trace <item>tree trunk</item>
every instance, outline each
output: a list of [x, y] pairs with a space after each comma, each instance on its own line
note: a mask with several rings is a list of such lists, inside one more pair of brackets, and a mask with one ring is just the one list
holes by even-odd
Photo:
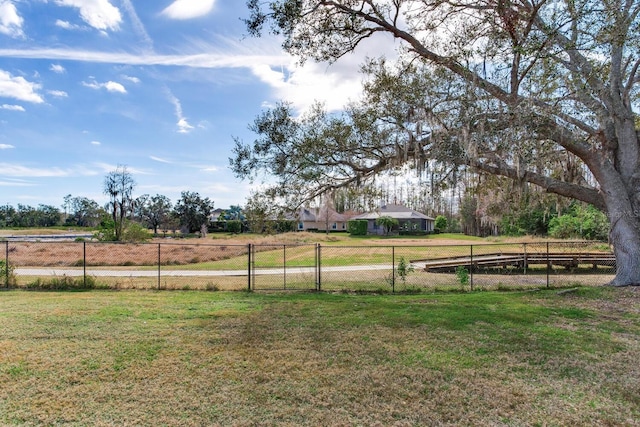
[[634, 202], [638, 197], [639, 188], [635, 182], [635, 173], [629, 173], [626, 179], [624, 173], [613, 169], [611, 163], [604, 161], [598, 177], [610, 222], [610, 242], [613, 246], [616, 259], [616, 277], [608, 284], [614, 286], [640, 286], [640, 212]]
[[610, 240], [613, 245], [616, 261], [616, 277], [608, 284], [612, 286], [640, 286], [640, 218], [633, 215], [621, 215], [616, 219], [612, 219], [612, 226], [610, 234]]

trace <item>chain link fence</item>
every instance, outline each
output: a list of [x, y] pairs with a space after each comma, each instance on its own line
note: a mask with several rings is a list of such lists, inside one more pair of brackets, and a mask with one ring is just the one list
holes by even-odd
[[559, 242], [425, 246], [397, 246], [267, 245], [231, 245], [159, 243], [134, 244], [86, 242], [33, 242], [5, 241], [3, 257], [0, 261], [0, 282], [6, 287], [50, 289], [79, 288], [142, 289], [259, 290], [296, 290], [396, 292], [455, 289], [463, 290], [566, 286], [573, 284], [602, 284], [611, 280], [615, 273], [615, 259], [608, 245], [600, 242]]

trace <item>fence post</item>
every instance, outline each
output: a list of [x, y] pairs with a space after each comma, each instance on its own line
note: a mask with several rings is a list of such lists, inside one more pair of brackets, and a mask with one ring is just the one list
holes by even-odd
[[395, 264], [395, 246], [392, 246], [392, 293], [395, 293], [395, 277], [396, 273]]
[[9, 285], [9, 243], [8, 239], [5, 243], [5, 285], [8, 289]]
[[527, 244], [525, 241], [523, 244], [523, 275], [525, 275], [527, 274], [528, 264], [527, 245]]
[[252, 248], [253, 246], [250, 242], [247, 246], [248, 258], [247, 268], [248, 286], [248, 291], [251, 291], [251, 285], [252, 287], [251, 278], [251, 274], [252, 252]]
[[470, 245], [470, 290], [473, 291], [474, 285], [473, 265], [473, 245]]
[[83, 241], [83, 282], [85, 290], [86, 288], [86, 281], [87, 277], [86, 270], [86, 241]]
[[158, 243], [158, 285], [158, 290], [162, 289], [161, 288], [161, 245], [162, 244]]
[[546, 245], [546, 255], [547, 261], [546, 280], [546, 287], [549, 288], [550, 286], [550, 268], [551, 266], [549, 258], [550, 254], [549, 253], [549, 243], [547, 240]]
[[286, 290], [286, 244], [283, 244], [283, 289]]
[[319, 291], [321, 290], [321, 247], [319, 243], [317, 243], [316, 246], [316, 256], [317, 260], [316, 263], [317, 269], [316, 286], [316, 290]]

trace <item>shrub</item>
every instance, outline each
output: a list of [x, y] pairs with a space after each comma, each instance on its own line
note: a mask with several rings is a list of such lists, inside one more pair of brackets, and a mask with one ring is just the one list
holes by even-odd
[[406, 279], [409, 273], [410, 273], [414, 271], [414, 267], [407, 263], [404, 257], [400, 257], [396, 271], [397, 276], [401, 279], [403, 283], [406, 283]]
[[447, 224], [448, 222], [446, 217], [442, 215], [438, 215], [435, 219], [434, 228], [440, 230], [446, 230], [447, 228]]
[[233, 234], [237, 234], [241, 232], [242, 230], [242, 221], [238, 220], [231, 220], [226, 222], [226, 230], [231, 233]]
[[385, 234], [386, 235], [388, 235], [393, 228], [398, 226], [400, 222], [396, 219], [389, 216], [381, 216], [376, 219], [376, 224], [381, 226], [384, 228]]
[[464, 266], [461, 265], [456, 268], [456, 272], [455, 273], [463, 289], [464, 289], [465, 286], [469, 284], [469, 270]]
[[347, 230], [350, 235], [357, 236], [362, 236], [367, 234], [368, 224], [368, 220], [349, 220], [347, 223]]
[[123, 233], [122, 240], [126, 242], [144, 242], [148, 240], [152, 237], [148, 230], [142, 226], [136, 223], [131, 223], [126, 228]]
[[573, 208], [572, 212], [551, 219], [549, 226], [549, 235], [555, 238], [581, 238], [591, 240], [607, 240], [609, 231], [609, 223], [605, 214], [590, 205], [584, 206], [578, 205]]
[[7, 264], [4, 260], [0, 260], [0, 283], [3, 283], [7, 287], [16, 285], [16, 279], [13, 268], [12, 264]]
[[94, 276], [78, 277], [72, 277], [64, 275], [63, 276], [46, 279], [38, 278], [34, 281], [27, 284], [26, 289], [50, 290], [54, 291], [75, 290], [85, 290], [96, 289], [100, 287], [97, 282]]

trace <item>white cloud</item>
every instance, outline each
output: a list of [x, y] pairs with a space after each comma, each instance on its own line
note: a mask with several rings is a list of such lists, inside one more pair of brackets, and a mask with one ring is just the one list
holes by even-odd
[[58, 64], [53, 64], [50, 66], [50, 70], [56, 73], [61, 74], [65, 73], [66, 71], [64, 67], [62, 65]]
[[84, 27], [79, 25], [73, 24], [67, 21], [65, 21], [58, 19], [55, 23], [56, 26], [67, 30], [84, 30], [88, 29], [88, 27]]
[[36, 103], [43, 103], [44, 99], [36, 92], [41, 88], [40, 84], [28, 81], [20, 76], [13, 77], [9, 72], [0, 69], [0, 97], [12, 98], [27, 102]]
[[12, 149], [15, 148], [13, 145], [7, 144], [0, 144], [0, 150], [8, 149]]
[[[94, 162], [91, 169], [97, 173], [96, 168], [102, 169], [102, 172], [107, 173], [111, 172], [122, 166], [121, 164], [116, 165], [102, 162]], [[126, 166], [127, 172], [128, 172], [134, 175], [152, 175], [148, 171], [144, 171], [144, 170], [129, 166]]]
[[111, 30], [113, 31], [118, 30], [122, 19], [119, 9], [111, 4], [108, 0], [54, 0], [57, 5], [72, 7], [79, 9], [80, 16], [87, 24], [96, 29], [102, 31]]
[[163, 163], [171, 164], [172, 162], [168, 160], [164, 159], [154, 156], [150, 156], [150, 159], [158, 162]]
[[127, 93], [127, 92], [123, 85], [119, 83], [111, 81], [107, 81], [109, 82], [104, 83], [104, 87], [110, 92]]
[[24, 107], [20, 106], [21, 105], [16, 105], [2, 104], [0, 107], [0, 109], [14, 111], [18, 111], [23, 112], [25, 111]]
[[125, 88], [122, 84], [116, 82], [110, 81], [103, 83], [99, 83], [94, 81], [92, 82], [81, 82], [85, 86], [96, 90], [105, 89], [110, 92], [114, 92], [126, 94], [127, 92]]
[[177, 123], [178, 129], [178, 133], [188, 133], [195, 128], [187, 122], [186, 118], [180, 118]]
[[122, 5], [124, 10], [127, 14], [135, 32], [136, 32], [142, 43], [145, 51], [149, 52], [153, 52], [153, 41], [147, 32], [142, 22], [139, 18], [130, 0], [122, 0]]
[[56, 167], [50, 168], [35, 168], [19, 165], [7, 163], [0, 163], [0, 169], [2, 176], [19, 177], [64, 177], [73, 175], [72, 171], [68, 169], [64, 169]]
[[15, 5], [9, 0], [0, 0], [0, 33], [16, 38], [24, 36], [23, 29], [22, 31], [23, 18], [19, 16]]
[[172, 55], [137, 54], [61, 49], [0, 49], [0, 57], [59, 60], [80, 61], [85, 62], [130, 65], [147, 65], [188, 67], [209, 69], [224, 68], [247, 68], [259, 64], [266, 64], [274, 66], [279, 66], [290, 61], [290, 56], [280, 51], [275, 50], [267, 51], [260, 51], [261, 48], [237, 50], [233, 47], [228, 47], [229, 53], [221, 53], [199, 52], [192, 54]]
[[24, 180], [20, 180], [14, 179], [15, 180], [8, 179], [10, 180], [0, 180], [0, 187], [19, 187], [34, 186], [35, 184], [29, 182]]
[[67, 92], [58, 90], [50, 90], [46, 92], [52, 96], [60, 98], [64, 98], [68, 97], [68, 96]]
[[138, 78], [133, 76], [123, 75], [122, 77], [123, 79], [131, 82], [137, 84], [138, 84], [142, 81]]
[[175, 114], [178, 120], [177, 122], [178, 132], [183, 134], [188, 133], [195, 128], [186, 120], [183, 114], [182, 107], [180, 101], [173, 95], [169, 89], [167, 89], [166, 92], [170, 102], [174, 105], [175, 110]]
[[90, 144], [96, 146], [100, 146], [101, 144], [101, 142], [97, 141], [91, 141]]
[[216, 0], [176, 0], [161, 12], [161, 14], [171, 19], [184, 20], [191, 19], [203, 16], [207, 14], [212, 10]]

